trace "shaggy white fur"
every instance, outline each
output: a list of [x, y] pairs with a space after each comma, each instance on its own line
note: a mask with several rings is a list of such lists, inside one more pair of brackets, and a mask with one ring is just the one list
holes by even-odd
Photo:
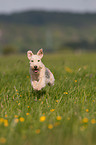
[[52, 86], [54, 85], [54, 81], [55, 81], [54, 77], [50, 70], [44, 66], [44, 65], [41, 61], [41, 60], [43, 56], [43, 49], [40, 49], [35, 56], [32, 52], [32, 51], [29, 50], [27, 53], [27, 56], [30, 61], [29, 64], [30, 62], [30, 72], [31, 80], [31, 84], [33, 88], [33, 89], [38, 91], [45, 87], [47, 85], [45, 84]]

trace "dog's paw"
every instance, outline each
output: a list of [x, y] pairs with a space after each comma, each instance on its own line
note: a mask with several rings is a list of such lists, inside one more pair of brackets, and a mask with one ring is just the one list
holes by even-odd
[[37, 90], [37, 87], [33, 86], [33, 89], [36, 90]]
[[33, 86], [33, 89], [36, 91], [40, 91], [41, 89], [41, 87], [35, 86]]
[[43, 88], [38, 88], [37, 90], [39, 91]]

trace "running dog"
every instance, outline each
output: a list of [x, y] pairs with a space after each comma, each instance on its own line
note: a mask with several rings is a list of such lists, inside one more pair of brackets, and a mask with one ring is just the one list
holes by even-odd
[[41, 61], [41, 60], [43, 56], [43, 49], [40, 49], [35, 56], [32, 52], [32, 51], [29, 50], [27, 53], [27, 56], [30, 61], [29, 64], [30, 62], [30, 72], [31, 80], [31, 84], [33, 88], [33, 89], [38, 91], [45, 87], [46, 85], [46, 84], [50, 86], [53, 86], [54, 85], [54, 81], [55, 81], [54, 77], [50, 70], [44, 66], [44, 65]]

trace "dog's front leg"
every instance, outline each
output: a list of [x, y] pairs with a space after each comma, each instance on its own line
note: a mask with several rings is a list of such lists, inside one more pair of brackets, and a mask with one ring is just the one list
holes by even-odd
[[31, 81], [31, 84], [34, 90], [37, 90], [37, 81]]
[[44, 79], [40, 79], [37, 83], [37, 86], [36, 87], [38, 91], [45, 87], [45, 80]]

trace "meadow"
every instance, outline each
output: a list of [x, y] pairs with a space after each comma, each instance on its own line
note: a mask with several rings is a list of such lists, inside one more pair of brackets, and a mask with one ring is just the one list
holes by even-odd
[[48, 67], [53, 73], [55, 77], [55, 85], [52, 87], [47, 86], [42, 90], [36, 93], [32, 88], [30, 83], [29, 66], [29, 62], [26, 55], [2, 56], [0, 56], [0, 145], [4, 144], [5, 145], [43, 145], [41, 144], [48, 145], [63, 145], [61, 144], [70, 145], [96, 145], [96, 53], [68, 53], [64, 52], [60, 54], [50, 54], [44, 55], [44, 58], [42, 60], [46, 67]]

